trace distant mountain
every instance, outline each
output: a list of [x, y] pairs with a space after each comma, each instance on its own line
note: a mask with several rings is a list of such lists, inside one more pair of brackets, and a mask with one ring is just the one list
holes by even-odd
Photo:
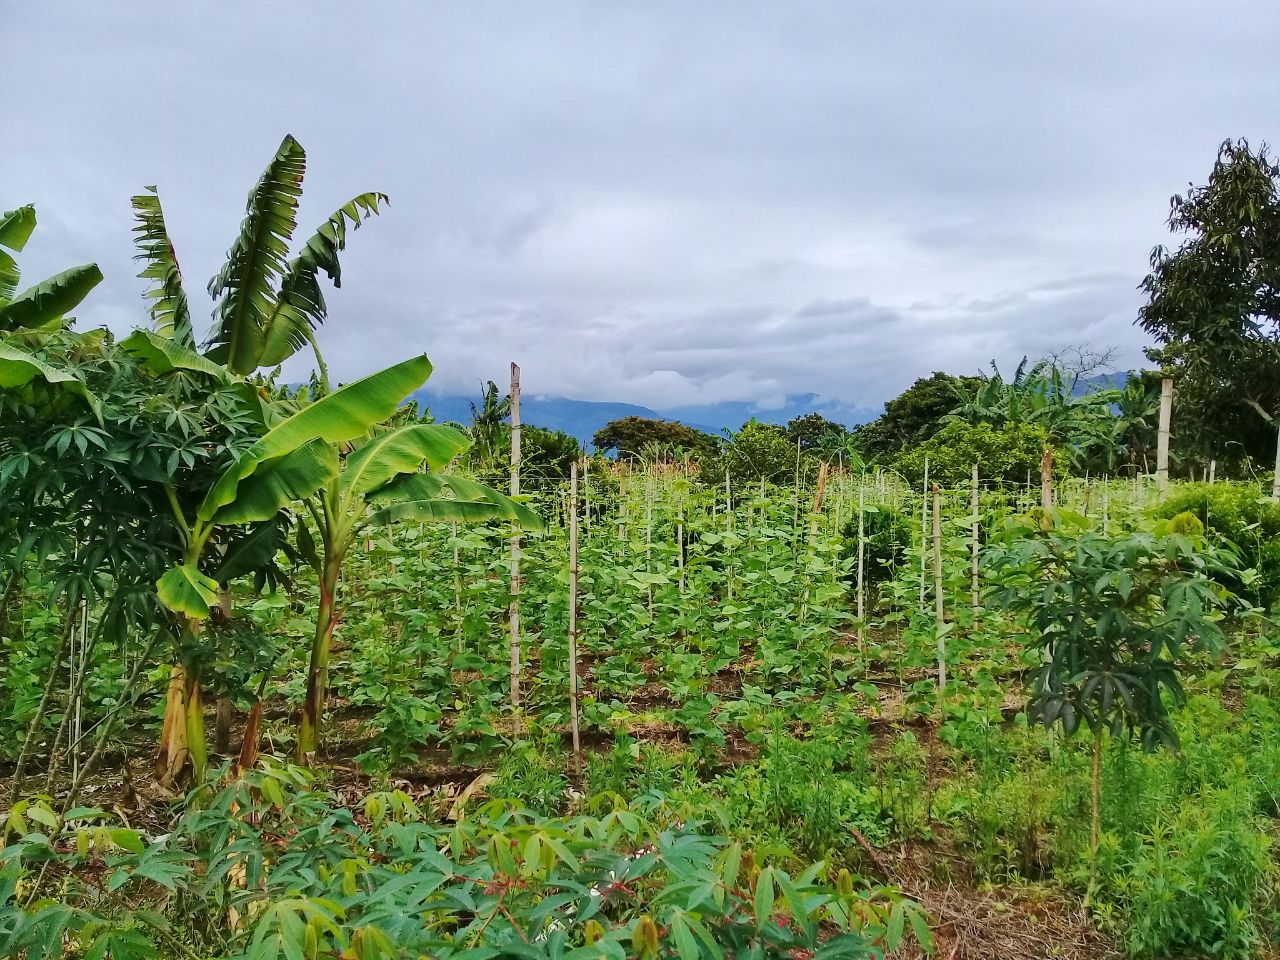
[[[718, 436], [724, 428], [734, 430], [753, 417], [763, 422], [784, 424], [794, 417], [811, 412], [818, 412], [849, 427], [874, 419], [876, 412], [823, 402], [815, 395], [790, 396], [781, 407], [765, 410], [748, 401], [678, 407], [658, 411], [641, 405], [604, 401], [586, 401], [559, 397], [527, 394], [522, 397], [522, 419], [524, 423], [566, 432], [575, 437], [589, 450], [593, 435], [608, 422], [628, 416], [673, 420]], [[412, 395], [422, 409], [429, 410], [436, 420], [468, 423], [471, 418], [470, 403], [479, 399], [470, 395], [438, 394], [423, 389]]]

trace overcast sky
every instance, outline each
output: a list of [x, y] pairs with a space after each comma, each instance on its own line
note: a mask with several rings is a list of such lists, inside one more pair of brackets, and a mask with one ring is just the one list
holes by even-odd
[[5, 125], [0, 133], [0, 209], [35, 201], [41, 226], [20, 260], [30, 281], [77, 262], [98, 260], [107, 278], [78, 316], [122, 331], [146, 320], [131, 247], [130, 195], [157, 183], [198, 322], [210, 315], [203, 289], [238, 229], [246, 194], [287, 132], [309, 152], [299, 240], [354, 193], [377, 188], [391, 195], [390, 209], [353, 237], [320, 342], [336, 376], [347, 380], [421, 350], [435, 361], [434, 387], [466, 391], [520, 361], [527, 391], [666, 406], [811, 393], [872, 408], [935, 368], [960, 373], [1080, 341], [1119, 347], [1119, 366], [1140, 364], [1143, 336], [1132, 326], [1150, 248], [1163, 240], [1169, 194], [1206, 177], [1222, 138], [1280, 139], [1280, 3], [1258, 2], [776, 2], [278, 2], [198, 4], [0, 0]]

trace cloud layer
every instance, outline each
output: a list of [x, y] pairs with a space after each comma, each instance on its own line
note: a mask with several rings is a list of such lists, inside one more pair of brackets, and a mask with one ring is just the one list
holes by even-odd
[[15, 43], [0, 68], [10, 114], [0, 159], [1, 207], [37, 201], [42, 227], [22, 260], [32, 278], [80, 261], [99, 260], [109, 279], [81, 316], [123, 330], [144, 319], [130, 246], [129, 195], [157, 183], [193, 297], [236, 232], [246, 193], [286, 131], [309, 150], [304, 230], [359, 190], [386, 190], [392, 207], [354, 237], [321, 342], [337, 375], [349, 379], [418, 349], [436, 361], [436, 388], [467, 389], [518, 359], [529, 391], [664, 407], [812, 393], [857, 406], [875, 406], [932, 369], [960, 372], [1081, 341], [1118, 346], [1120, 364], [1139, 363], [1143, 338], [1132, 325], [1149, 248], [1163, 240], [1168, 195], [1205, 176], [1224, 137], [1274, 138], [1280, 119], [1280, 74], [1272, 66], [1280, 7], [1263, 0], [1182, 7], [1162, 2], [1044, 4], [569, 3], [217, 5], [199, 11], [144, 1], [123, 7], [87, 2], [23, 4], [5, 14]]

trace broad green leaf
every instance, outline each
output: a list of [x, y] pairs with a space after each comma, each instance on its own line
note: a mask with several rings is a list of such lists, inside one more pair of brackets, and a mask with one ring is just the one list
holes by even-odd
[[157, 597], [165, 607], [193, 619], [203, 619], [208, 617], [210, 608], [218, 602], [218, 583], [191, 566], [184, 564], [170, 569], [157, 582]]
[[218, 301], [209, 357], [239, 375], [249, 375], [261, 365], [266, 324], [276, 301], [275, 285], [285, 271], [288, 245], [296, 225], [296, 212], [305, 173], [305, 151], [292, 136], [286, 136], [249, 197], [241, 230], [228, 253], [226, 264], [209, 284], [209, 293]]
[[415, 472], [424, 463], [432, 470], [440, 470], [469, 446], [470, 441], [462, 432], [452, 427], [429, 424], [413, 424], [380, 434], [367, 441], [347, 458], [340, 482], [341, 489], [363, 495], [377, 489], [398, 476]]
[[178, 341], [156, 331], [137, 329], [121, 343], [121, 348], [138, 359], [151, 372], [162, 376], [178, 369], [206, 374], [223, 382], [228, 382], [230, 378], [227, 369], [184, 346]]
[[341, 283], [341, 269], [338, 255], [345, 247], [348, 223], [357, 230], [365, 218], [379, 213], [379, 204], [389, 202], [384, 194], [371, 192], [359, 195], [337, 210], [309, 239], [298, 256], [290, 261], [282, 279], [274, 307], [263, 323], [263, 352], [258, 365], [272, 366], [280, 363], [308, 344], [312, 331], [327, 317], [327, 307], [319, 284], [319, 272], [324, 271], [337, 288]]
[[422, 385], [430, 374], [432, 365], [425, 355], [407, 360], [344, 387], [297, 412], [272, 429], [244, 453], [216, 482], [199, 508], [198, 515], [203, 521], [211, 520], [219, 509], [234, 501], [239, 483], [254, 473], [265, 462], [288, 453], [313, 440], [335, 444], [357, 439], [393, 413], [406, 396]]
[[379, 489], [368, 499], [381, 509], [374, 517], [374, 522], [387, 523], [394, 519], [434, 519], [463, 522], [472, 522], [495, 519], [512, 520], [527, 530], [538, 531], [544, 528], [543, 520], [530, 508], [479, 482], [453, 474], [404, 474]]
[[754, 909], [757, 926], [763, 929], [771, 922], [774, 902], [773, 869], [767, 867], [762, 870], [757, 879], [754, 901]]
[[0, 329], [8, 330], [43, 326], [58, 321], [70, 310], [77, 306], [104, 277], [96, 264], [87, 264], [66, 270], [35, 285], [14, 296], [10, 302], [0, 307]]
[[16, 252], [21, 252], [36, 226], [36, 211], [34, 205], [29, 204], [0, 214], [0, 245]]
[[42, 379], [51, 386], [58, 387], [83, 399], [101, 423], [100, 403], [79, 377], [72, 373], [56, 369], [37, 357], [8, 342], [0, 341], [0, 389], [24, 387], [36, 378]]
[[322, 440], [313, 440], [286, 454], [266, 462], [239, 484], [234, 500], [217, 511], [213, 520], [220, 524], [240, 524], [270, 520], [285, 506], [309, 497], [337, 475], [339, 469], [338, 456], [334, 447]]

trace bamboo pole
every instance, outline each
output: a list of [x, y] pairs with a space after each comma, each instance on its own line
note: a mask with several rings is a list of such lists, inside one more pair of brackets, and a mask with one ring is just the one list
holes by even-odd
[[980, 604], [979, 587], [980, 548], [979, 535], [980, 518], [979, 509], [979, 465], [975, 462], [972, 466], [970, 502], [971, 538], [971, 577], [972, 609], [976, 620], [981, 608]]
[[[1156, 480], [1157, 489], [1162, 493], [1167, 490], [1169, 477], [1169, 449], [1171, 416], [1174, 387], [1173, 378], [1162, 378], [1157, 445], [1157, 457]], [[1280, 462], [1280, 448], [1278, 448], [1278, 462]]]
[[[510, 643], [510, 696], [513, 709], [518, 709], [521, 702], [520, 678], [521, 674], [520, 600], [521, 584], [520, 576], [521, 542], [519, 527], [513, 523], [513, 530], [510, 543], [510, 598], [509, 619]], [[513, 361], [510, 366], [511, 378], [510, 387], [511, 437], [510, 493], [515, 498], [520, 492], [521, 423], [520, 416], [520, 368]]]
[[572, 744], [576, 773], [581, 773], [581, 754], [579, 714], [578, 630], [579, 532], [578, 511], [578, 465], [576, 460], [571, 464], [570, 485], [569, 533], [569, 592], [568, 629], [569, 689]]
[[1211, 459], [1208, 471], [1208, 478], [1207, 483], [1212, 486], [1215, 482], [1216, 466], [1216, 459]]
[[921, 516], [921, 551], [920, 560], [918, 609], [923, 611], [925, 607], [928, 534], [927, 528], [928, 520], [929, 485], [929, 461], [926, 456], [924, 463], [924, 471]]
[[938, 683], [940, 697], [945, 691], [947, 679], [945, 634], [943, 630], [945, 619], [943, 580], [941, 521], [941, 488], [935, 483], [933, 489], [933, 569], [938, 661]]
[[857, 637], [860, 659], [865, 658], [864, 647], [865, 585], [864, 563], [865, 553], [865, 517], [864, 513], [865, 499], [865, 486], [860, 482], [859, 491], [857, 547], [856, 586], [856, 595], [858, 626]]

